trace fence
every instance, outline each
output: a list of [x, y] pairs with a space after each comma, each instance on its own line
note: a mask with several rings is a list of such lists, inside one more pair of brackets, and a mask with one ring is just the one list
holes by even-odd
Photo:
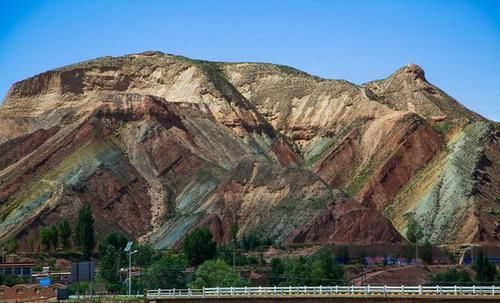
[[204, 297], [259, 296], [289, 296], [356, 295], [397, 295], [401, 296], [410, 295], [453, 295], [458, 296], [481, 295], [500, 296], [500, 286], [403, 286], [322, 286], [276, 287], [223, 287], [196, 289], [165, 289], [147, 290], [147, 298], [182, 297]]

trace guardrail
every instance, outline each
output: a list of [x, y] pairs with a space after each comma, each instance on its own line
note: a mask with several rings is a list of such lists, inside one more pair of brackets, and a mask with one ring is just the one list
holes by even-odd
[[316, 296], [355, 295], [381, 295], [385, 296], [394, 295], [402, 296], [409, 295], [453, 295], [458, 296], [481, 295], [500, 296], [500, 286], [404, 286], [369, 286], [325, 286], [273, 287], [223, 287], [196, 289], [165, 289], [147, 290], [147, 297], [150, 299], [172, 297], [212, 297], [253, 296]]

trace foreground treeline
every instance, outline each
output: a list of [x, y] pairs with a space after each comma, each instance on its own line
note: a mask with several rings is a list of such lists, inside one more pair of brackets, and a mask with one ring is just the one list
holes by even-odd
[[[269, 260], [264, 260], [263, 251], [275, 244], [269, 239], [260, 237], [254, 233], [250, 233], [237, 240], [238, 228], [235, 224], [231, 229], [232, 239], [225, 245], [217, 246], [208, 228], [195, 228], [176, 249], [166, 250], [155, 250], [151, 246], [134, 243], [132, 250], [132, 292], [137, 293], [147, 289], [170, 288], [189, 288], [241, 286], [252, 286], [248, 272], [257, 271], [260, 278], [253, 277], [256, 285], [286, 286], [321, 285], [340, 285], [352, 283], [347, 278], [346, 269], [350, 259], [347, 250], [341, 250], [337, 257], [330, 248], [323, 248], [312, 255], [305, 257], [279, 257]], [[94, 259], [97, 263], [98, 269], [95, 283], [104, 285], [107, 291], [113, 293], [127, 293], [129, 256], [124, 249], [130, 239], [120, 232], [111, 232], [98, 242], [94, 229], [94, 222], [90, 205], [85, 205], [80, 211], [77, 219], [73, 226], [67, 220], [39, 229], [39, 245], [50, 255], [75, 261]], [[473, 270], [453, 269], [432, 276], [430, 284], [449, 285], [463, 285], [500, 283], [500, 275], [495, 266], [481, 250], [474, 260]], [[419, 236], [418, 228], [409, 231], [410, 246], [406, 251], [412, 252]], [[0, 277], [0, 282], [9, 285], [23, 282], [20, 277]], [[90, 285], [86, 283], [70, 286], [71, 292], [87, 292]], [[423, 248], [421, 254], [432, 260], [431, 250]], [[359, 267], [368, 266], [361, 257]]]
[[[133, 266], [141, 267], [141, 275], [133, 277], [132, 283], [135, 291], [140, 291], [144, 289], [171, 288], [191, 288], [235, 286], [251, 286], [251, 282], [243, 277], [234, 266], [254, 266], [265, 267], [268, 272], [265, 277], [265, 283], [271, 285], [284, 285], [288, 286], [346, 284], [343, 265], [336, 265], [335, 257], [330, 249], [325, 249], [308, 258], [300, 257], [274, 258], [269, 265], [262, 257], [247, 256], [242, 253], [260, 247], [257, 245], [243, 248], [246, 244], [233, 242], [226, 246], [217, 247], [208, 229], [204, 228], [197, 228], [187, 236], [178, 250], [156, 251], [145, 245], [136, 245], [132, 248], [137, 251], [133, 256]], [[127, 276], [119, 271], [128, 262], [128, 256], [123, 250], [128, 240], [121, 234], [111, 233], [101, 244], [99, 250], [99, 275], [98, 280], [106, 283], [108, 290], [112, 292], [125, 292], [124, 282]]]

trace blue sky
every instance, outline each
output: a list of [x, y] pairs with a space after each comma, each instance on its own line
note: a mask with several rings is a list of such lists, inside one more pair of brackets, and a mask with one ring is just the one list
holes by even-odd
[[270, 62], [290, 65], [312, 74], [327, 78], [342, 78], [358, 84], [385, 77], [400, 67], [412, 62], [419, 64], [425, 69], [427, 78], [471, 109], [491, 119], [500, 121], [500, 1], [383, 1], [188, 1], [24, 1], [0, 0], [0, 100], [4, 97], [12, 83], [53, 68], [106, 55], [119, 55], [154, 50], [208, 60]]

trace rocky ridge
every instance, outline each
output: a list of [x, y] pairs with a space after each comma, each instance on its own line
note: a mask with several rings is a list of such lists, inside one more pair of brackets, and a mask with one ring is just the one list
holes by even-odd
[[408, 217], [414, 217], [424, 230], [427, 239], [437, 244], [460, 244], [472, 242], [498, 243], [500, 234], [499, 211], [500, 173], [498, 167], [500, 156], [498, 125], [468, 110], [426, 80], [423, 70], [415, 64], [403, 67], [388, 78], [359, 86], [343, 80], [322, 79], [288, 67], [270, 64], [206, 62], [155, 52], [116, 57], [106, 57], [53, 70], [14, 84], [0, 109], [0, 242], [16, 237], [24, 248], [40, 226], [52, 224], [63, 217], [75, 217], [77, 208], [85, 203], [92, 203], [99, 235], [115, 229], [158, 247], [175, 246], [190, 229], [202, 225], [208, 226], [219, 243], [230, 240], [230, 226], [237, 224], [240, 237], [253, 231], [284, 243], [402, 243]]

